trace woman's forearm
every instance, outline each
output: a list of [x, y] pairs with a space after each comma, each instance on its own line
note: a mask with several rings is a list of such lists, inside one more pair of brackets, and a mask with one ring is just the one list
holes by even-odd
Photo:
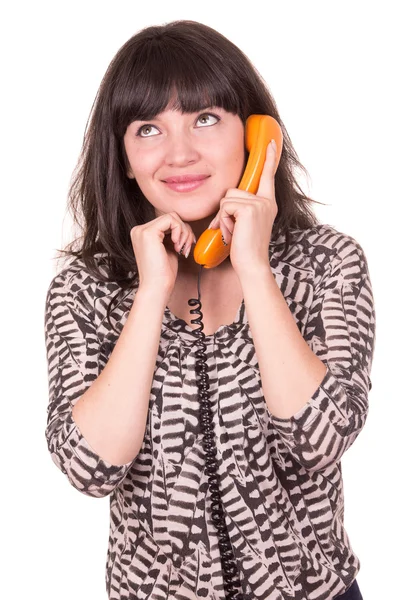
[[327, 366], [316, 356], [302, 336], [279, 287], [275, 280], [270, 267], [265, 267], [242, 281], [245, 304], [258, 360], [263, 392], [270, 413], [278, 418], [288, 419], [298, 412], [309, 400], [324, 378]]
[[159, 294], [158, 290], [138, 289], [131, 309], [119, 338], [107, 363], [103, 370], [91, 386], [81, 397], [73, 407], [72, 416], [83, 435], [94, 451], [103, 459], [117, 466], [126, 464], [136, 457], [143, 441], [146, 425], [150, 393], [160, 337], [162, 319], [168, 296], [164, 294]]

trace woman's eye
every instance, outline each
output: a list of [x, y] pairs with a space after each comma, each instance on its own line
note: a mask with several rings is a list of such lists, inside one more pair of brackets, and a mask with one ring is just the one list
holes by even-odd
[[204, 113], [198, 117], [197, 122], [198, 123], [205, 126], [208, 125], [212, 125], [219, 121], [220, 119], [214, 115], [208, 113]]
[[153, 135], [158, 135], [154, 132], [156, 131], [158, 132], [157, 128], [152, 125], [144, 125], [139, 128], [137, 132], [137, 136], [146, 137], [150, 137]]

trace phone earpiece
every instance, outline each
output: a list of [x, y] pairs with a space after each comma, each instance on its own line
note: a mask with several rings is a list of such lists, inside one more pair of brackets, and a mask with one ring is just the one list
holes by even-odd
[[[261, 175], [266, 158], [267, 147], [272, 138], [275, 140], [277, 147], [276, 163], [278, 167], [282, 152], [283, 136], [281, 128], [276, 119], [268, 115], [260, 115], [254, 114], [249, 116], [246, 122], [245, 133], [245, 144], [249, 154], [247, 164], [238, 188], [256, 195], [258, 189]], [[230, 253], [230, 245], [223, 246], [221, 229], [207, 229], [202, 233], [195, 246], [193, 255], [195, 262], [207, 268], [214, 268], [223, 262]]]

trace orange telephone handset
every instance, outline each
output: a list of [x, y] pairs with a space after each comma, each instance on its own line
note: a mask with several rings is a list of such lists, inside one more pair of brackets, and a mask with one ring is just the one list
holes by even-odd
[[[245, 133], [245, 141], [249, 156], [245, 170], [238, 189], [244, 190], [256, 195], [266, 156], [267, 146], [273, 138], [277, 146], [277, 151], [276, 164], [278, 166], [282, 151], [283, 137], [281, 129], [277, 121], [269, 115], [260, 115], [254, 114], [249, 116], [246, 122]], [[223, 246], [221, 229], [206, 229], [201, 235], [194, 248], [194, 260], [205, 268], [212, 268], [217, 266], [230, 255], [230, 245]]]

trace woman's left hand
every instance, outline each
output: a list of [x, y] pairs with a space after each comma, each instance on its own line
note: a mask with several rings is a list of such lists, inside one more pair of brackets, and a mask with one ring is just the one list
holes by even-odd
[[230, 259], [233, 267], [239, 277], [264, 267], [270, 267], [269, 258], [269, 245], [274, 221], [278, 211], [275, 195], [276, 151], [269, 142], [267, 149], [266, 157], [257, 193], [256, 195], [239, 189], [229, 189], [220, 203], [220, 208], [216, 216], [210, 225], [212, 229], [221, 229], [224, 240], [227, 244], [231, 244]]

